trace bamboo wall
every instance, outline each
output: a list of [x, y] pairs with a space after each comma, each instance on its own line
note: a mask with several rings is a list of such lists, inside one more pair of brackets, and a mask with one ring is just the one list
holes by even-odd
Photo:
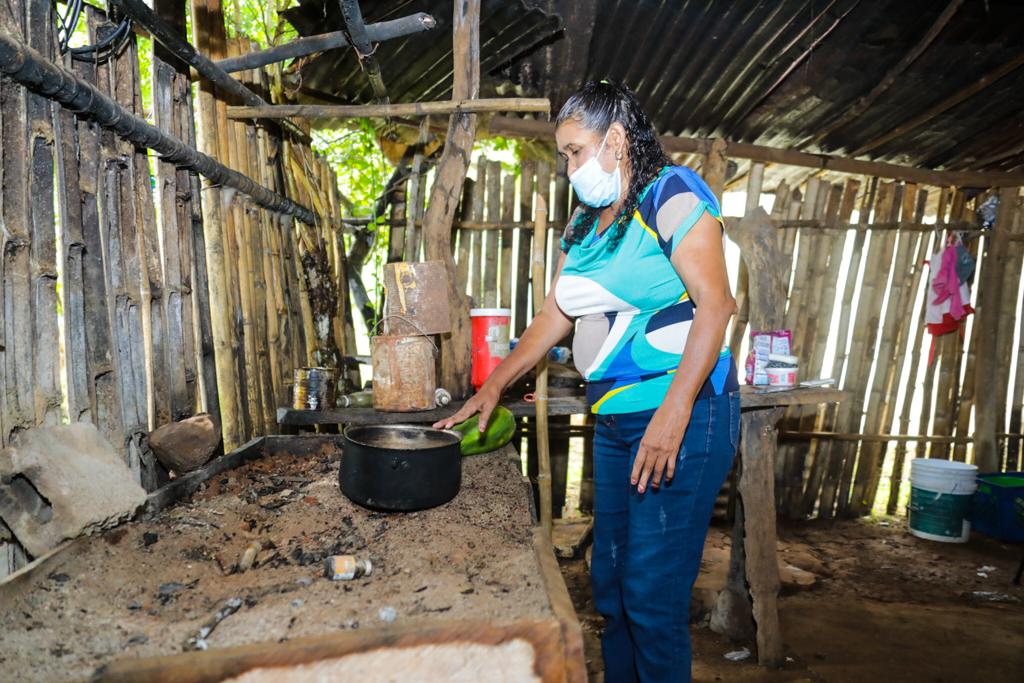
[[[315, 364], [334, 364], [352, 341], [345, 306], [345, 258], [339, 230], [336, 179], [323, 159], [316, 157], [305, 142], [283, 143], [278, 132], [226, 120], [224, 105], [203, 88], [194, 103], [187, 74], [152, 56], [152, 102], [143, 102], [138, 54], [134, 37], [114, 59], [96, 65], [58, 56], [50, 0], [25, 0], [0, 7], [3, 29], [22, 38], [49, 59], [63, 64], [138, 115], [149, 113], [154, 124], [273, 189], [313, 208], [322, 219], [316, 229], [259, 208], [234, 191], [212, 187], [192, 172], [173, 167], [6, 79], [0, 81], [2, 263], [0, 276], [0, 447], [16, 443], [20, 432], [38, 426], [90, 420], [121, 453], [141, 484], [152, 491], [169, 477], [147, 446], [150, 430], [206, 410], [222, 421], [226, 451], [256, 436], [276, 431], [276, 408], [287, 403], [292, 368]], [[194, 20], [197, 40], [213, 53], [241, 49], [225, 41], [222, 21]], [[0, 577], [30, 560], [0, 524]], [[91, 43], [102, 37], [109, 25], [101, 11], [85, 6]], [[253, 87], [271, 90], [272, 78], [264, 73], [242, 74]], [[203, 125], [196, 131], [194, 106]]]
[[[995, 233], [976, 230], [975, 210], [993, 191], [972, 193], [953, 187], [923, 186], [870, 177], [805, 177], [796, 188], [780, 183], [773, 195], [763, 192], [764, 165], [754, 163], [746, 175], [747, 210], [755, 208], [764, 194], [778, 229], [785, 262], [778, 265], [787, 282], [787, 300], [778, 304], [785, 310], [786, 327], [792, 330], [802, 379], [833, 377], [849, 397], [839, 404], [790, 411], [782, 423], [783, 441], [776, 467], [779, 512], [794, 518], [869, 514], [880, 491], [880, 505], [892, 514], [907, 487], [904, 474], [909, 458], [921, 456], [974, 461], [974, 422], [976, 418], [979, 334], [996, 338], [996, 385], [987, 391], [999, 420], [999, 468], [1021, 470], [1021, 415], [1024, 398], [1024, 371], [1010, 369], [1024, 367], [1021, 344], [1014, 343], [1019, 301], [1024, 214], [1018, 190], [1007, 191]], [[513, 309], [513, 335], [519, 335], [531, 318], [530, 272], [532, 196], [537, 189], [550, 198], [549, 279], [558, 255], [557, 238], [569, 214], [571, 199], [567, 179], [546, 162], [522, 161], [517, 173], [508, 173], [496, 162], [480, 159], [465, 187], [454, 243], [458, 274], [475, 306], [506, 306]], [[941, 249], [952, 230], [935, 224], [955, 226], [978, 261], [971, 292], [978, 312], [970, 318], [965, 337], [955, 334], [935, 338], [934, 360], [930, 360], [932, 339], [923, 325], [929, 271], [925, 261]], [[552, 425], [555, 510], [565, 497], [568, 438], [588, 433], [566, 422]], [[730, 335], [741, 371], [745, 359], [746, 311], [742, 311]], [[992, 300], [981, 292], [986, 268], [999, 270]], [[987, 253], [999, 233], [1004, 236], [1003, 261], [996, 266]], [[582, 508], [589, 509], [591, 467], [584, 463]], [[392, 229], [392, 240], [402, 239], [403, 228]], [[405, 207], [417, 202], [411, 189]], [[698, 157], [693, 162], [710, 170], [709, 164]], [[523, 423], [522, 434], [533, 435], [529, 424]]]

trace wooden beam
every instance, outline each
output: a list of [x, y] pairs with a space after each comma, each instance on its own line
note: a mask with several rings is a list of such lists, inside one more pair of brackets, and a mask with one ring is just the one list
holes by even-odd
[[[456, 268], [451, 246], [452, 222], [458, 206], [477, 131], [477, 116], [471, 113], [457, 112], [451, 115], [444, 149], [438, 164], [424, 223], [423, 233], [426, 259], [444, 261], [449, 278], [449, 293], [452, 315], [452, 330], [450, 335], [442, 337], [440, 386], [449, 390], [455, 399], [467, 396], [470, 388], [470, 334], [467, 297], [455, 278]], [[480, 75], [480, 0], [466, 0], [453, 4], [453, 99], [474, 99], [479, 95]]]
[[[1024, 51], [1015, 58], [975, 81], [974, 83], [942, 101], [921, 114], [892, 129], [887, 133], [861, 146], [852, 152], [850, 156], [860, 156], [885, 144], [928, 122], [937, 116], [979, 93], [993, 83], [1011, 73], [1024, 64]], [[1015, 185], [1024, 184], [1018, 181]], [[949, 184], [961, 185], [958, 182]]]
[[[347, 47], [350, 43], [345, 31], [334, 31], [318, 35], [300, 38], [282, 45], [216, 61], [213, 63], [228, 73], [247, 70], [332, 49]], [[438, 23], [430, 14], [419, 12], [408, 16], [394, 20], [370, 24], [365, 27], [367, 38], [372, 42], [379, 42], [434, 29]], [[160, 0], [166, 2], [171, 0]]]
[[280, 119], [292, 117], [310, 119], [341, 119], [367, 117], [450, 115], [455, 113], [512, 112], [535, 112], [550, 113], [550, 101], [546, 98], [495, 98], [491, 99], [471, 99], [373, 105], [271, 105], [255, 107], [247, 106], [228, 106], [228, 117], [235, 119]]
[[[937, 186], [978, 187], [1018, 187], [1024, 185], [1024, 172], [1007, 173], [934, 170], [853, 158], [856, 154], [842, 157], [830, 155], [808, 153], [797, 150], [726, 141], [724, 154], [730, 158], [813, 168], [822, 171], [837, 172], [871, 176]], [[496, 116], [488, 122], [487, 134], [511, 137], [554, 139], [554, 126], [552, 122]], [[713, 143], [712, 139], [665, 136], [658, 139], [669, 154], [685, 153], [707, 154]]]
[[922, 54], [949, 22], [965, 0], [951, 0], [947, 6], [925, 34], [912, 49], [891, 68], [887, 72], [880, 82], [873, 87], [870, 92], [854, 101], [851, 105], [842, 107], [842, 113], [809, 138], [796, 146], [801, 149], [819, 142], [836, 130], [859, 118], [878, 98], [891, 87], [897, 78]]

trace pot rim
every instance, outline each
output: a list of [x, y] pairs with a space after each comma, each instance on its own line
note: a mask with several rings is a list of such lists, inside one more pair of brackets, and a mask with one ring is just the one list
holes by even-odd
[[[457, 431], [449, 429], [437, 429], [421, 425], [407, 424], [363, 424], [361, 425], [349, 425], [343, 431], [344, 438], [353, 444], [369, 448], [377, 448], [387, 450], [407, 450], [411, 452], [427, 450], [438, 448], [443, 448], [459, 444], [463, 438], [463, 434]], [[416, 448], [404, 448], [384, 447], [354, 438], [349, 434], [352, 430], [371, 428], [389, 430], [395, 430], [399, 429], [446, 434], [454, 438], [453, 442], [439, 444]]]

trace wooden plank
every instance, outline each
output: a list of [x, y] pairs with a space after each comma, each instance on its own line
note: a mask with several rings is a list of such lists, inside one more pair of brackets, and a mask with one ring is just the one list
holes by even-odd
[[[536, 396], [535, 415], [538, 470], [537, 477], [537, 484], [539, 492], [539, 513], [540, 525], [549, 542], [552, 523], [552, 488], [550, 446], [548, 426], [548, 360], [546, 354], [538, 362], [536, 369], [535, 392]], [[546, 260], [544, 250], [546, 239], [548, 206], [546, 196], [546, 185], [539, 185], [535, 199], [534, 214], [535, 219], [532, 270], [533, 315], [539, 315], [543, 305], [544, 295], [544, 273]]]
[[[550, 215], [551, 197], [551, 188], [552, 168], [549, 162], [541, 160], [537, 162], [535, 195], [543, 199]], [[543, 286], [541, 290], [541, 301], [547, 290], [547, 281], [551, 274], [547, 268], [548, 258], [548, 243], [550, 239], [550, 228], [542, 237], [543, 245], [532, 244], [533, 255], [536, 259], [539, 247], [545, 267], [541, 272], [544, 278]], [[533, 306], [532, 316], [538, 315], [538, 305], [536, 301]], [[531, 293], [535, 298], [537, 295], [537, 289], [532, 286]], [[535, 242], [538, 238], [535, 230], [532, 236]], [[536, 216], [536, 204], [537, 200], [535, 197], [534, 215]], [[531, 277], [537, 275], [531, 271]]]
[[[493, 308], [498, 306], [498, 281], [499, 243], [500, 232], [491, 232], [486, 235], [486, 240], [483, 245], [483, 275], [482, 298], [484, 307]], [[501, 214], [501, 163], [497, 161], [488, 161], [486, 196], [486, 221], [500, 222]]]
[[[87, 417], [79, 415], [79, 419], [89, 419], [109, 442], [119, 448], [124, 441], [124, 427], [119, 382], [113, 356], [113, 331], [111, 326], [112, 300], [109, 296], [107, 271], [110, 262], [105, 261], [103, 238], [101, 231], [101, 172], [106, 162], [101, 156], [100, 144], [101, 130], [94, 122], [83, 119], [76, 119], [78, 149], [77, 154], [79, 197], [81, 203], [82, 275], [83, 301], [84, 347], [90, 411]], [[73, 61], [74, 72], [90, 83], [97, 84], [97, 66], [86, 62]], [[90, 34], [94, 36], [98, 18], [98, 10], [87, 6], [86, 19]]]
[[[515, 305], [513, 313], [514, 337], [520, 337], [526, 328], [529, 320], [528, 305], [532, 231], [518, 228], [518, 247], [516, 257], [516, 282], [514, 296]], [[532, 216], [535, 186], [536, 162], [528, 160], [520, 163], [519, 211], [520, 221], [528, 220]]]
[[[279, 676], [287, 676], [287, 670], [323, 660], [337, 659], [358, 653], [393, 648], [416, 648], [441, 644], [460, 643], [494, 646], [513, 642], [528, 643], [534, 656], [533, 673], [544, 683], [567, 681], [582, 683], [585, 679], [585, 667], [575, 645], [566, 641], [565, 626], [556, 619], [523, 620], [497, 625], [491, 622], [450, 621], [426, 624], [400, 625], [335, 633], [327, 636], [297, 638], [281, 643], [264, 643], [143, 659], [125, 659], [111, 664], [95, 680], [106, 683], [145, 680], [155, 683], [213, 683], [241, 676], [252, 670], [261, 670]], [[568, 657], [580, 659], [570, 667]]]
[[[511, 310], [513, 306], [512, 292], [513, 282], [513, 240], [514, 230], [506, 229], [501, 232], [501, 241], [499, 261], [499, 298], [498, 305]], [[507, 174], [503, 180], [502, 197], [501, 202], [502, 222], [508, 225], [515, 221], [515, 187], [516, 179], [514, 174]]]
[[[482, 282], [483, 233], [474, 231], [469, 233], [470, 262], [469, 267], [469, 277], [467, 293], [475, 307], [482, 307], [483, 303]], [[477, 176], [473, 188], [471, 216], [471, 220], [480, 221], [484, 220], [485, 202], [485, 193], [487, 188], [488, 166], [487, 160], [482, 155], [477, 162]]]
[[370, 117], [410, 117], [436, 115], [450, 115], [463, 113], [528, 112], [550, 113], [550, 101], [546, 98], [518, 98], [469, 99], [366, 105], [289, 105], [233, 106], [228, 108], [228, 117], [234, 119], [276, 119], [301, 118], [314, 120], [314, 128], [328, 128], [332, 122], [344, 119]]
[[[141, 441], [148, 429], [149, 422], [144, 297], [142, 283], [145, 276], [140, 250], [141, 207], [137, 203], [135, 152], [133, 145], [104, 133], [105, 181], [104, 243], [107, 249], [105, 262], [109, 263], [110, 291], [114, 304], [114, 333], [117, 375], [120, 380], [122, 412], [125, 431], [121, 443], [126, 444], [128, 465], [146, 490], [157, 488], [158, 480], [152, 455], [143, 450]], [[137, 94], [135, 77], [137, 62], [135, 40], [130, 40], [127, 47], [115, 59], [100, 67], [100, 79], [107, 91], [125, 108], [134, 108]]]
[[[64, 318], [63, 330], [64, 360], [66, 376], [66, 397], [69, 422], [93, 420], [93, 402], [88, 363], [87, 326], [84, 276], [85, 242], [83, 230], [83, 217], [86, 210], [79, 170], [78, 146], [79, 142], [75, 116], [68, 109], [60, 108], [54, 111], [54, 132], [56, 143], [56, 165], [62, 254], [61, 304]], [[74, 69], [75, 65], [69, 54], [62, 60], [65, 68]], [[93, 192], [91, 212], [95, 212], [95, 196]], [[94, 159], [84, 162], [95, 167]], [[105, 309], [102, 322], [106, 323]]]
[[777, 422], [783, 411], [777, 408], [754, 411], [743, 416], [741, 421], [742, 457], [743, 474], [740, 478], [739, 489], [744, 508], [746, 539], [744, 544], [746, 565], [745, 573], [751, 596], [753, 616], [757, 626], [756, 634], [758, 661], [762, 666], [777, 667], [783, 663], [783, 640], [778, 615], [777, 598], [781, 583], [779, 578], [776, 542], [776, 525], [773, 464], [777, 440]]
[[[194, 408], [194, 396], [190, 397], [186, 380], [185, 352], [185, 310], [187, 301], [183, 299], [182, 244], [178, 237], [182, 232], [190, 233], [190, 217], [184, 216], [183, 203], [179, 198], [179, 174], [174, 166], [158, 159], [156, 165], [156, 184], [159, 201], [160, 218], [159, 231], [163, 246], [163, 261], [165, 280], [161, 301], [166, 327], [165, 355], [161, 366], [167, 371], [168, 387], [167, 407], [169, 420], [178, 420], [191, 414]], [[163, 132], [174, 135], [179, 133], [175, 112], [175, 105], [178, 74], [174, 68], [161, 60], [154, 54], [152, 60], [154, 78], [153, 87], [153, 101], [154, 123]], [[179, 223], [184, 217], [189, 223]]]

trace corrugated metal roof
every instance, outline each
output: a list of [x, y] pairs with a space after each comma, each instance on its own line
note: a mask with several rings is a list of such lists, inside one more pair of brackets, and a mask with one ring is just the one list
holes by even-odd
[[[560, 0], [483, 0], [481, 22], [482, 96], [511, 93], [550, 97], [555, 110], [582, 80], [609, 77], [624, 81], [636, 91], [662, 134], [719, 136], [738, 141], [847, 154], [869, 145], [864, 157], [932, 168], [1007, 170], [1024, 168], [1024, 66], [1017, 67], [884, 144], [872, 146], [880, 137], [949, 101], [1024, 54], [1024, 5], [1018, 0], [965, 1], [927, 48], [864, 113], [814, 143], [815, 134], [873, 88], [925, 35], [948, 5], [934, 0]], [[440, 23], [436, 31], [382, 44], [377, 53], [393, 102], [449, 97], [451, 84], [451, 3], [438, 0], [365, 0], [361, 5], [368, 22], [420, 11], [431, 12]], [[300, 68], [304, 93], [342, 102], [368, 102], [371, 93], [350, 52], [334, 51], [314, 58]], [[307, 0], [286, 15], [303, 35], [342, 26], [336, 0]]]

